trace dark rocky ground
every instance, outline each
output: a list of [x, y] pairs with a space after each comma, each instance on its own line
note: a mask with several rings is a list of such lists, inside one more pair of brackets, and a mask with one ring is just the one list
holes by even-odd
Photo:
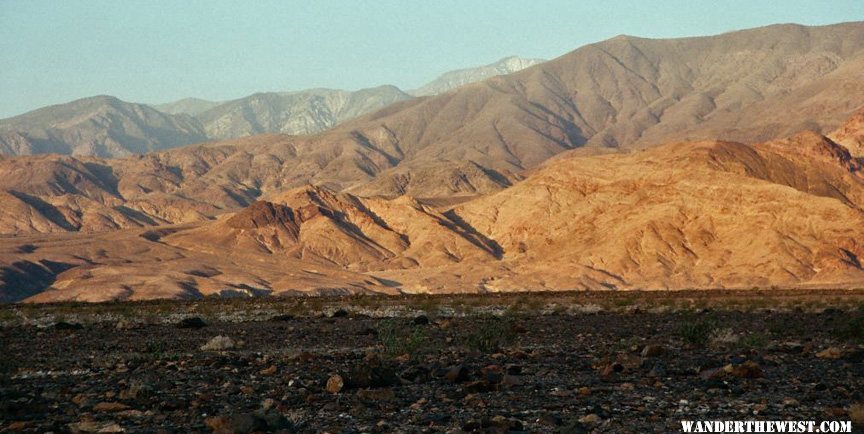
[[[328, 432], [332, 433], [439, 432], [621, 432], [679, 432], [681, 419], [855, 420], [860, 431], [864, 397], [864, 347], [861, 340], [863, 317], [846, 298], [833, 307], [807, 305], [768, 307], [716, 306], [682, 309], [651, 308], [618, 301], [616, 307], [579, 304], [580, 308], [555, 308], [523, 298], [510, 298], [489, 305], [512, 307], [508, 310], [468, 309], [455, 310], [425, 302], [423, 312], [403, 313], [389, 319], [366, 316], [389, 313], [346, 299], [319, 306], [327, 315], [277, 313], [266, 319], [214, 315], [231, 310], [230, 302], [218, 302], [208, 311], [196, 305], [132, 304], [116, 321], [75, 315], [77, 311], [93, 312], [94, 307], [10, 308], [27, 321], [7, 321], [0, 331], [0, 430], [31, 432]], [[203, 317], [204, 327], [179, 328], [179, 318]], [[158, 311], [171, 321], [154, 321], [148, 311]]]

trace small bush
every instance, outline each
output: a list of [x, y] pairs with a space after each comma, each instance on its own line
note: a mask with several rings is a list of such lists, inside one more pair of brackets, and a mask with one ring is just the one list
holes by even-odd
[[700, 319], [698, 320], [692, 320], [682, 323], [677, 330], [677, 335], [686, 342], [692, 345], [701, 347], [706, 345], [710, 340], [713, 333], [717, 325], [712, 320]]
[[730, 328], [719, 328], [712, 331], [709, 338], [711, 345], [719, 347], [729, 347], [737, 345], [741, 339], [740, 335]]
[[166, 350], [166, 346], [164, 342], [160, 341], [151, 341], [146, 344], [145, 353], [151, 354], [157, 358], [161, 358]]
[[763, 333], [750, 333], [740, 338], [738, 343], [740, 347], [748, 349], [762, 348], [766, 346], [768, 342], [768, 337]]
[[515, 339], [516, 334], [513, 329], [512, 321], [508, 318], [491, 317], [477, 318], [475, 330], [464, 338], [464, 345], [469, 348], [484, 353], [492, 353], [500, 351], [503, 347], [513, 343]]
[[380, 322], [377, 328], [377, 335], [384, 349], [384, 354], [391, 357], [398, 356], [405, 354], [413, 355], [423, 349], [428, 340], [427, 332], [421, 327], [408, 327], [401, 325], [395, 320], [387, 319]]
[[444, 306], [442, 306], [442, 301], [440, 297], [432, 296], [427, 296], [419, 301], [416, 305], [417, 309], [421, 311], [427, 315], [427, 316], [434, 317], [441, 315]]
[[614, 306], [620, 308], [627, 307], [631, 306], [635, 304], [635, 300], [631, 298], [618, 298], [613, 301]]
[[850, 316], [839, 321], [834, 330], [834, 335], [838, 338], [843, 340], [861, 343], [864, 343], [864, 303], [856, 311], [850, 314]]
[[784, 314], [767, 322], [767, 328], [770, 334], [776, 337], [782, 337], [791, 336], [796, 337], [813, 333], [806, 327], [808, 327], [807, 323], [794, 316]]

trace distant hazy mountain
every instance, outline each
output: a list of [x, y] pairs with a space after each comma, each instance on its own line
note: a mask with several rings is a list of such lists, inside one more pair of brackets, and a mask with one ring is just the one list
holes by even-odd
[[314, 134], [331, 128], [345, 121], [382, 108], [399, 101], [410, 99], [413, 95], [418, 96], [438, 94], [459, 86], [482, 80], [493, 76], [511, 73], [542, 62], [538, 59], [528, 59], [512, 56], [486, 66], [463, 69], [446, 73], [410, 94], [390, 85], [352, 91], [325, 89], [314, 89], [292, 92], [272, 92], [258, 93], [238, 99], [220, 103], [194, 98], [153, 106], [158, 109], [170, 113], [183, 113], [196, 116], [210, 139], [228, 139], [264, 133], [280, 133], [294, 135]]
[[[347, 120], [378, 110], [396, 102], [411, 99], [411, 95], [394, 86], [387, 85], [356, 91], [315, 89], [292, 92], [277, 92], [259, 93], [226, 102], [218, 102], [195, 98], [188, 98], [164, 104], [148, 105], [128, 103], [109, 96], [99, 96], [43, 108], [12, 118], [0, 120], [0, 155], [24, 155], [52, 153], [86, 156], [117, 157], [167, 149], [212, 139], [229, 139], [264, 133], [279, 133], [293, 135], [315, 134], [333, 127]], [[490, 65], [447, 73], [416, 91], [415, 95], [431, 95], [492, 76], [510, 73], [540, 62], [539, 60], [509, 57]]]
[[494, 63], [478, 67], [462, 69], [444, 73], [434, 80], [421, 87], [410, 92], [412, 95], [419, 96], [436, 95], [458, 87], [463, 85], [481, 81], [493, 76], [510, 74], [546, 61], [542, 59], [531, 59], [512, 56], [501, 59]]
[[188, 144], [206, 141], [207, 137], [198, 121], [188, 115], [172, 115], [158, 111], [147, 105], [128, 103], [108, 95], [81, 99], [64, 104], [46, 107], [15, 117], [0, 121], [0, 154], [21, 155], [52, 153], [108, 157], [115, 157], [162, 150]]
[[346, 120], [380, 109], [393, 103], [412, 98], [393, 85], [380, 87], [350, 91], [323, 89], [315, 89], [296, 92], [274, 93], [259, 93], [224, 103], [197, 115], [209, 137], [220, 139], [226, 139], [264, 133], [279, 133], [295, 135], [312, 134], [326, 130]]
[[164, 104], [154, 105], [153, 107], [160, 111], [171, 114], [188, 114], [194, 116], [220, 105], [222, 103], [196, 98], [185, 98], [180, 100]]

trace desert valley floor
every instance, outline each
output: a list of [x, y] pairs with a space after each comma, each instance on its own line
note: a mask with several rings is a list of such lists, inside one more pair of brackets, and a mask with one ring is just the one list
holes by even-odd
[[0, 371], [0, 429], [15, 432], [289, 432], [308, 433], [471, 432], [501, 433], [678, 432], [681, 419], [831, 420], [856, 422], [856, 429], [864, 428], [864, 309], [849, 308], [864, 302], [861, 291], [755, 291], [631, 292], [389, 297], [385, 296], [306, 297], [93, 304], [9, 305], [0, 308], [0, 339], [4, 353]]

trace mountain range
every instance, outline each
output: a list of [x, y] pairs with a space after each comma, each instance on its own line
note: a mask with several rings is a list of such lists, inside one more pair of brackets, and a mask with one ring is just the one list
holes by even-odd
[[782, 287], [857, 287], [863, 283], [864, 202], [864, 22], [817, 27], [779, 25], [706, 37], [662, 40], [622, 36], [582, 47], [559, 58], [431, 96], [402, 99], [311, 136], [257, 135], [120, 158], [48, 155], [0, 158], [0, 234], [0, 294], [5, 301], [102, 300], [300, 293], [504, 291], [582, 289], [650, 289]]
[[[0, 239], [0, 294], [5, 301], [89, 301], [300, 294], [490, 292], [536, 290], [693, 289], [771, 287], [858, 287], [864, 280], [861, 258], [864, 252], [864, 159], [854, 158], [845, 147], [817, 133], [803, 132], [788, 138], [751, 145], [726, 141], [676, 142], [637, 152], [589, 156], [569, 152], [533, 172], [516, 185], [448, 209], [436, 209], [407, 196], [394, 199], [366, 198], [309, 185], [286, 190], [211, 221], [161, 227]], [[853, 120], [841, 130], [864, 133]]]
[[[125, 102], [109, 96], [99, 96], [48, 107], [0, 121], [0, 155], [27, 155], [53, 153], [81, 156], [120, 157], [168, 149], [211, 140], [228, 139], [266, 133], [301, 135], [318, 133], [347, 120], [413, 97], [394, 86], [380, 86], [356, 91], [319, 89], [291, 92], [265, 92], [230, 101], [218, 102], [189, 98], [170, 103], [149, 106]], [[498, 74], [511, 73], [541, 61], [508, 56], [493, 64], [446, 73], [423, 87], [422, 95], [444, 91]]]

